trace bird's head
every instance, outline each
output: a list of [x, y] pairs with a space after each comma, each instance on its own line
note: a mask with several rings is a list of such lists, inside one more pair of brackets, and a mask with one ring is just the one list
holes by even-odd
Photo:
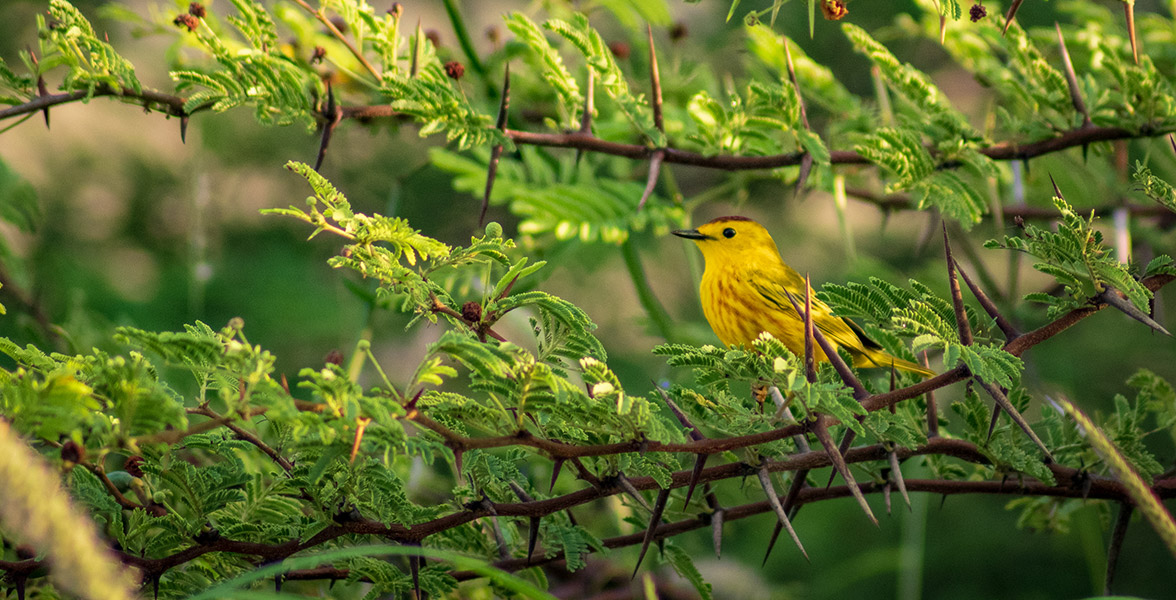
[[766, 229], [758, 223], [748, 218], [739, 216], [717, 217], [693, 230], [673, 230], [674, 235], [695, 241], [702, 252], [708, 264], [717, 261], [721, 264], [736, 264], [753, 262], [759, 264], [764, 260], [780, 260], [780, 253], [774, 241]]

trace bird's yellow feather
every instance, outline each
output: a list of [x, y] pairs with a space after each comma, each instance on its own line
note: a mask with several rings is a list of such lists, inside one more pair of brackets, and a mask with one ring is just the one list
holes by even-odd
[[[754, 221], [741, 217], [721, 217], [692, 230], [674, 231], [675, 235], [694, 240], [703, 254], [706, 265], [700, 288], [701, 301], [705, 316], [715, 333], [724, 344], [730, 346], [748, 345], [763, 332], [768, 332], [796, 354], [804, 354], [804, 323], [787, 297], [804, 298], [805, 279], [783, 261], [777, 246], [766, 229]], [[935, 373], [917, 364], [888, 354], [845, 318], [834, 316], [825, 302], [812, 298], [813, 323], [830, 343], [846, 350], [854, 357], [854, 366], [894, 368], [927, 377]], [[815, 347], [817, 361], [827, 360], [825, 352]]]

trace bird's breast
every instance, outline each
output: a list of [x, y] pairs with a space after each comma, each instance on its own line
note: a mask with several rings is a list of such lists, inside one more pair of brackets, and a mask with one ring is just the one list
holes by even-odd
[[701, 285], [700, 295], [705, 317], [715, 333], [724, 344], [730, 346], [750, 344], [762, 331], [766, 330], [764, 321], [765, 313], [762, 299], [758, 295], [746, 279], [739, 276], [738, 272], [733, 270], [724, 270], [712, 273], [708, 270], [704, 275]]

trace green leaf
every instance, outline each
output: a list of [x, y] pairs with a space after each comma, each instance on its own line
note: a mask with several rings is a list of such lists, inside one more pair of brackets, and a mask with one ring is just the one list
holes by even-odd
[[689, 554], [670, 541], [664, 544], [663, 554], [667, 561], [681, 577], [690, 582], [703, 600], [711, 600], [713, 596], [711, 584], [705, 581], [695, 566]]

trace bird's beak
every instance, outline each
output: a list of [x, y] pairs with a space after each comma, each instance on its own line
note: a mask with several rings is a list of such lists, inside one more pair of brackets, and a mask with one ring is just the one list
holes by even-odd
[[712, 238], [703, 234], [696, 229], [691, 229], [687, 230], [675, 230], [671, 232], [673, 235], [684, 238], [694, 240], [707, 240]]

